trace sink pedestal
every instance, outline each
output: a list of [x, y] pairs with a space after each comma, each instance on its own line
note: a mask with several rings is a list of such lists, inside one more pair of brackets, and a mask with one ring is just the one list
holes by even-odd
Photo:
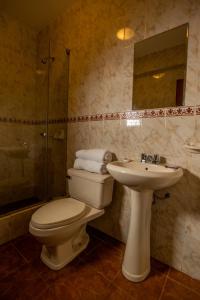
[[[144, 280], [148, 275], [150, 271], [150, 233], [151, 213], [151, 209], [153, 197], [153, 191], [169, 187], [177, 183], [183, 175], [183, 171], [180, 167], [176, 169], [160, 165], [131, 161], [116, 161], [108, 164], [107, 168], [110, 173], [117, 181], [126, 186], [131, 190], [131, 197], [130, 201], [131, 211], [130, 222], [128, 236], [122, 268], [122, 272], [126, 278], [134, 282], [138, 282]], [[138, 186], [141, 191], [136, 191]]]
[[145, 279], [148, 275], [150, 271], [150, 233], [151, 213], [151, 209], [153, 197], [153, 191], [149, 190], [145, 190], [140, 192], [131, 189], [131, 198], [130, 202], [131, 208], [131, 212], [129, 229], [124, 258], [122, 268], [122, 272], [125, 277], [129, 280], [135, 282], [139, 282]]

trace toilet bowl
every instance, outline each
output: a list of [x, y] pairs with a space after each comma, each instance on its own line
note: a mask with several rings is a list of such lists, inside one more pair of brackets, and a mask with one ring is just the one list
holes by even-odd
[[68, 174], [69, 188], [70, 198], [63, 198], [52, 201], [38, 209], [32, 216], [29, 226], [29, 231], [42, 245], [41, 259], [50, 269], [57, 270], [62, 268], [71, 261], [86, 248], [89, 242], [89, 236], [86, 231], [86, 226], [88, 222], [104, 214], [104, 209], [112, 200], [113, 180], [110, 175], [100, 175], [81, 170], [69, 169]]

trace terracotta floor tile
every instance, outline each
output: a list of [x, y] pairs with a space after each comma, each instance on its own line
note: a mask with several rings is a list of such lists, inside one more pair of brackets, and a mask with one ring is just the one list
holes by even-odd
[[91, 264], [90, 264], [86, 261], [80, 261], [75, 268], [74, 277], [72, 278], [71, 276], [70, 281], [74, 286], [78, 288], [83, 287], [83, 288], [87, 287], [95, 291], [96, 292], [99, 290], [106, 290], [110, 285], [110, 281], [105, 278], [95, 267]]
[[[74, 284], [73, 284], [71, 289], [69, 290], [73, 290], [73, 294], [75, 295], [75, 299], [85, 299], [83, 300], [90, 299], [107, 299], [108, 294], [109, 290], [109, 286], [104, 277], [99, 274], [93, 274], [91, 278], [87, 277], [80, 281], [79, 280]], [[69, 288], [69, 284], [65, 282], [65, 286], [66, 284]], [[81, 276], [79, 276], [80, 280]], [[57, 282], [54, 283], [57, 284]]]
[[96, 268], [96, 270], [106, 278], [111, 281], [113, 280], [121, 269], [122, 261], [123, 257], [115, 247], [115, 246], [103, 244], [98, 247], [86, 258], [86, 262]]
[[200, 294], [198, 294], [180, 284], [176, 283], [176, 282], [169, 279], [167, 279], [167, 281], [162, 298], [160, 299], [163, 300], [178, 300], [176, 299], [185, 300], [200, 300]]
[[8, 293], [8, 291], [11, 287], [10, 283], [7, 278], [9, 278], [9, 276], [5, 278], [0, 280], [0, 299], [4, 299], [8, 296], [6, 296]]
[[56, 283], [55, 286], [54, 286], [50, 288], [41, 295], [37, 300], [106, 300], [105, 295], [101, 295], [97, 294], [87, 288], [75, 289], [69, 284], [67, 287], [65, 284], [61, 283]]
[[2, 246], [0, 246], [0, 280], [5, 277], [15, 272], [16, 272], [17, 269], [26, 263], [26, 262], [23, 257], [19, 254], [12, 244], [9, 243]]
[[[70, 283], [67, 285], [66, 286], [65, 282], [58, 281], [54, 283], [53, 283], [51, 287], [43, 292], [38, 299], [39, 300], [76, 300], [81, 299], [79, 296], [80, 291], [77, 290], [72, 287]], [[83, 297], [82, 299], [84, 299]]]
[[105, 243], [111, 244], [111, 245], [116, 247], [116, 249], [117, 249], [121, 252], [125, 251], [125, 244], [119, 241], [114, 238], [109, 236], [104, 233], [89, 226], [87, 228], [88, 233], [92, 236], [96, 237], [96, 238], [101, 240]]
[[77, 259], [72, 261], [72, 262], [62, 269], [58, 271], [55, 271], [51, 270], [40, 261], [36, 260], [32, 263], [32, 268], [39, 273], [41, 277], [50, 285], [54, 282], [58, 280], [66, 281], [67, 284], [69, 282], [78, 287], [82, 286], [84, 287], [89, 285], [95, 285], [97, 280], [99, 286], [98, 278], [102, 279], [103, 277], [104, 282], [110, 284], [110, 281], [106, 280], [99, 271], [94, 263], [91, 263], [87, 260], [81, 260]]
[[0, 300], [29, 299], [40, 300], [144, 300], [159, 300], [165, 279], [168, 278], [164, 291], [162, 295], [162, 300], [200, 300], [200, 282], [191, 278], [184, 274], [174, 270], [154, 259], [151, 259], [152, 270], [150, 276], [144, 281], [140, 283], [134, 283], [127, 280], [121, 273], [121, 269], [123, 257], [122, 244], [108, 237], [104, 238], [100, 238], [92, 234], [90, 243], [87, 250], [65, 267], [59, 271], [52, 271], [40, 261], [40, 257], [41, 245], [31, 236], [27, 235], [3, 246], [0, 246]]
[[166, 276], [167, 275], [160, 272], [152, 270], [148, 278], [142, 282], [138, 283], [134, 283], [128, 280], [120, 273], [114, 281], [113, 284], [127, 292], [129, 294], [136, 300], [147, 300], [145, 299], [152, 300], [158, 300], [160, 296], [162, 289]]
[[79, 259], [75, 259], [70, 263], [66, 266], [60, 270], [56, 271], [50, 269], [38, 258], [31, 262], [31, 265], [32, 269], [36, 271], [49, 285], [56, 280], [61, 277], [69, 278], [70, 276], [72, 277], [76, 268], [77, 263], [78, 265]]
[[68, 289], [67, 290], [65, 285], [57, 284], [57, 286], [49, 288], [46, 290], [39, 296], [38, 300], [73, 300], [77, 299], [75, 293], [73, 293], [73, 290], [71, 286], [70, 285]]
[[40, 300], [45, 299], [60, 299], [58, 300], [67, 299], [85, 300], [108, 299], [106, 298], [110, 291], [109, 287], [111, 283], [107, 280], [100, 274], [90, 265], [82, 261], [70, 272], [68, 274], [64, 274], [58, 278], [50, 284], [50, 290], [46, 291], [47, 296], [45, 293], [41, 295]]
[[167, 272], [169, 271], [170, 267], [167, 265], [151, 257], [151, 268], [152, 268], [159, 271], [163, 273], [164, 272], [168, 273]]
[[[62, 300], [60, 297], [60, 295], [58, 295], [57, 299], [56, 296], [57, 295], [54, 295], [51, 289], [52, 288], [46, 288], [48, 289], [44, 289], [44, 291], [39, 296], [37, 300], [58, 300], [56, 299]], [[67, 299], [67, 297], [64, 298]]]
[[42, 246], [35, 238], [30, 235], [26, 235], [24, 238], [18, 239], [14, 241], [13, 242], [14, 245], [18, 250], [26, 259], [29, 262], [35, 259], [40, 257]]
[[85, 257], [91, 253], [92, 253], [92, 251], [103, 243], [103, 242], [94, 236], [92, 236], [91, 234], [89, 243], [87, 247], [84, 251], [80, 253], [79, 257], [80, 259], [84, 259]]
[[200, 293], [200, 280], [197, 280], [192, 278], [187, 275], [172, 268], [170, 268], [169, 275], [169, 277], [175, 280], [192, 289], [199, 293]]
[[47, 289], [47, 285], [41, 278], [31, 267], [32, 266], [26, 264], [26, 265], [22, 266], [16, 273], [11, 275], [4, 279], [4, 284], [6, 279], [7, 280], [7, 284], [6, 291], [4, 290], [0, 290], [0, 299], [5, 299], [10, 300], [15, 299], [37, 299], [38, 296], [42, 293], [44, 289]]
[[114, 285], [111, 285], [109, 289], [109, 292], [106, 299], [111, 300], [134, 300], [131, 296], [130, 294], [129, 294], [125, 291], [119, 288]]

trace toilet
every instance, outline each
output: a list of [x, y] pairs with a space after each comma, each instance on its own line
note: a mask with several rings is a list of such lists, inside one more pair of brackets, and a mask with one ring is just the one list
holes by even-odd
[[86, 231], [86, 226], [88, 222], [97, 218], [104, 214], [104, 208], [110, 204], [112, 200], [113, 184], [113, 178], [109, 175], [103, 175], [75, 169], [68, 169], [68, 175], [69, 191], [70, 197], [53, 200], [36, 210], [31, 219], [29, 226], [30, 233], [42, 244], [41, 259], [50, 269], [57, 270], [61, 269], [71, 261], [86, 248], [89, 242], [89, 236]]

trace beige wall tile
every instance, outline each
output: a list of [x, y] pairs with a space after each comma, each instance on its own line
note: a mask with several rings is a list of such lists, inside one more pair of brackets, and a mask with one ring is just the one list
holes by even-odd
[[200, 250], [200, 243], [199, 239], [196, 239], [194, 238], [189, 235], [187, 235], [185, 239], [184, 246], [183, 254], [182, 271], [187, 274], [193, 277], [194, 278], [199, 279], [200, 277], [200, 258], [199, 254]]
[[[134, 52], [133, 43], [142, 39], [178, 26], [185, 23], [189, 23], [190, 30], [189, 34], [188, 63], [185, 104], [190, 105], [200, 104], [199, 96], [200, 86], [200, 42], [198, 29], [200, 24], [200, 5], [198, 1], [181, 0], [175, 1], [150, 0], [136, 1], [126, 0], [122, 2], [118, 1], [88, 1], [84, 3], [80, 0], [71, 5], [50, 29], [50, 33], [53, 40], [71, 48], [69, 103], [69, 116], [74, 116], [131, 110], [132, 106], [133, 75], [133, 58]], [[168, 163], [179, 165], [184, 168], [184, 175], [181, 181], [173, 187], [158, 193], [162, 195], [166, 192], [170, 192], [171, 199], [157, 201], [152, 210], [152, 225], [153, 255], [159, 259], [179, 269], [182, 268], [183, 249], [184, 239], [187, 230], [195, 236], [199, 223], [195, 210], [199, 208], [199, 185], [200, 171], [198, 167], [200, 161], [198, 156], [193, 156], [183, 149], [184, 144], [190, 141], [200, 141], [199, 130], [199, 117], [177, 117], [170, 118], [142, 119], [139, 127], [127, 127], [127, 121], [121, 120], [69, 124], [68, 131], [68, 166], [72, 167], [75, 150], [83, 148], [101, 147], [113, 151], [118, 159], [126, 157], [139, 160], [141, 152], [157, 153], [165, 157]], [[95, 221], [95, 226], [125, 242], [127, 236], [129, 220], [129, 195], [125, 188], [116, 183], [112, 204], [103, 217]], [[117, 31], [127, 25], [135, 30], [134, 41], [128, 44], [119, 41], [116, 37]], [[192, 272], [192, 264], [188, 263], [187, 268], [188, 273]], [[191, 244], [188, 253], [194, 250]]]

